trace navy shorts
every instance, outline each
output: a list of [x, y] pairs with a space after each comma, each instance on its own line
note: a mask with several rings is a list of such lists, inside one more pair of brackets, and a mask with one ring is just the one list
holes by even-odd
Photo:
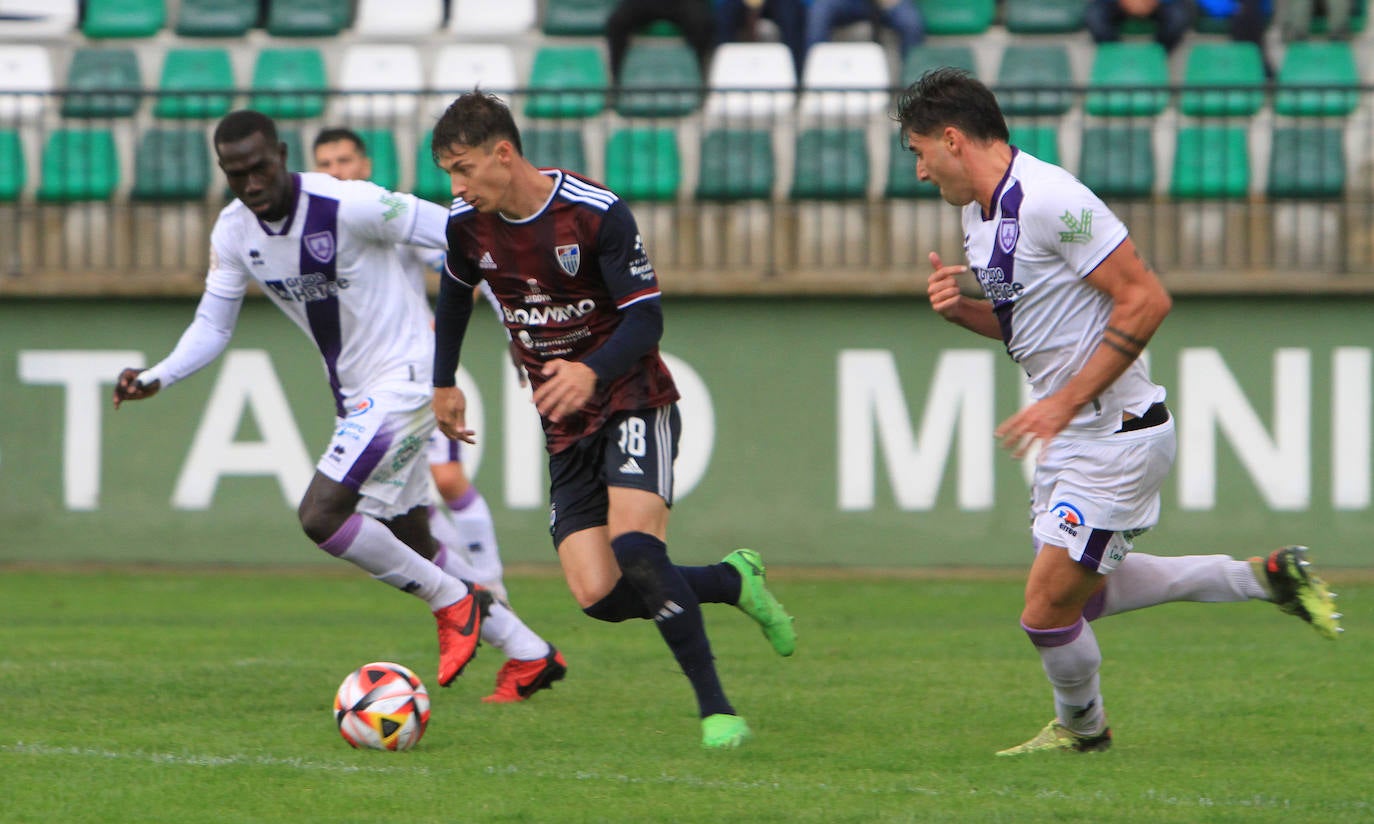
[[608, 488], [613, 486], [640, 489], [659, 495], [671, 508], [673, 481], [673, 462], [677, 455], [682, 422], [675, 403], [660, 408], [615, 413], [599, 431], [549, 458], [550, 482], [550, 532], [556, 549], [569, 534], [608, 524]]

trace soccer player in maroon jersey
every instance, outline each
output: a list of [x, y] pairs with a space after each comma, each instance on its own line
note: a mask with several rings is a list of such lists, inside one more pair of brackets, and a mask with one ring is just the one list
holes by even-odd
[[522, 154], [519, 132], [507, 107], [496, 97], [475, 91], [456, 98], [433, 128], [433, 159], [450, 175], [454, 199], [448, 226], [449, 254], [437, 304], [434, 409], [440, 430], [449, 438], [472, 442], [475, 434], [465, 425], [465, 399], [453, 381], [472, 308], [472, 288], [485, 278], [501, 304], [504, 322], [519, 346], [545, 432], [551, 481], [551, 532], [570, 590], [587, 616], [610, 622], [652, 617], [697, 695], [705, 748], [738, 747], [750, 730], [728, 700], [718, 679], [699, 604], [732, 603], [756, 621], [778, 654], [791, 655], [796, 645], [791, 618], [766, 588], [762, 561], [754, 550], [737, 549], [719, 563], [701, 567], [675, 566], [665, 545], [680, 424], [675, 384], [657, 350], [663, 326], [659, 287], [630, 210], [612, 191], [562, 169], [537, 169]]

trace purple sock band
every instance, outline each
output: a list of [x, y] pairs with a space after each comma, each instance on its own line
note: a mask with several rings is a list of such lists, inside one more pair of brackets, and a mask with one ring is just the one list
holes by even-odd
[[447, 548], [443, 543], [436, 541], [437, 549], [432, 559], [432, 563], [442, 569], [447, 559]]
[[360, 514], [354, 513], [348, 517], [340, 528], [328, 539], [319, 545], [321, 549], [336, 557], [341, 557], [353, 543], [362, 527], [363, 520]]
[[1035, 646], [1043, 648], [1050, 648], [1064, 646], [1076, 640], [1082, 632], [1086, 622], [1081, 618], [1072, 625], [1065, 627], [1046, 629], [1037, 629], [1026, 626], [1023, 621], [1021, 626]]
[[1084, 607], [1083, 614], [1083, 618], [1087, 621], [1091, 622], [1102, 616], [1105, 610], [1106, 587], [1104, 586], [1092, 595]]
[[458, 498], [448, 503], [449, 508], [455, 512], [461, 512], [479, 499], [480, 494], [475, 486], [469, 486], [468, 490]]

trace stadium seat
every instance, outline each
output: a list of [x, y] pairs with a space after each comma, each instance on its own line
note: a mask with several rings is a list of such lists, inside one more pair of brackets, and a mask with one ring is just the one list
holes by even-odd
[[1170, 191], [1173, 197], [1183, 199], [1216, 198], [1242, 198], [1248, 195], [1250, 177], [1250, 158], [1248, 148], [1248, 129], [1244, 126], [1183, 127], [1178, 131]]
[[11, 43], [24, 43], [42, 39], [60, 39], [71, 35], [76, 28], [79, 16], [78, 0], [0, 0], [0, 42]]
[[1151, 127], [1098, 126], [1085, 128], [1082, 137], [1080, 168], [1077, 178], [1101, 197], [1144, 198], [1152, 193], [1155, 177], [1155, 163]]
[[139, 106], [143, 84], [137, 57], [133, 49], [77, 48], [69, 67], [66, 88], [75, 92], [64, 96], [61, 111], [63, 117], [84, 118], [103, 118], [126, 117], [133, 115]]
[[588, 168], [584, 138], [581, 130], [577, 128], [545, 127], [535, 127], [521, 131], [522, 153], [534, 166], [542, 168], [563, 168], [586, 175]]
[[796, 76], [791, 53], [782, 43], [725, 43], [717, 48], [711, 62], [708, 84], [709, 91], [705, 107], [707, 115], [724, 118], [733, 121], [746, 118], [764, 118], [771, 121], [791, 110], [796, 100]]
[[890, 103], [890, 80], [887, 53], [883, 46], [874, 42], [820, 42], [809, 48], [802, 76], [799, 109], [801, 116], [828, 119], [867, 117], [882, 112]]
[[0, 202], [11, 202], [18, 199], [27, 182], [27, 172], [22, 139], [18, 131], [4, 128], [0, 133]]
[[1068, 111], [1072, 104], [1071, 88], [1074, 84], [1068, 52], [1063, 44], [1012, 44], [1005, 48], [997, 74], [996, 94], [1005, 116], [1033, 116], [1060, 115]]
[[675, 199], [681, 180], [681, 163], [677, 140], [677, 130], [673, 128], [629, 128], [615, 131], [605, 145], [605, 183], [608, 188], [624, 199], [632, 201], [670, 201]]
[[1231, 41], [1227, 42], [1198, 42], [1188, 52], [1179, 109], [1186, 115], [1206, 117], [1249, 116], [1255, 114], [1263, 104], [1265, 79], [1262, 55], [1256, 43]]
[[[216, 48], [175, 48], [168, 51], [165, 57], [159, 85], [160, 94], [153, 114], [165, 118], [204, 119], [221, 117], [231, 109], [235, 84], [229, 51]], [[224, 94], [207, 93], [220, 91]]]
[[561, 36], [604, 36], [607, 19], [617, 0], [546, 0], [542, 30], [546, 35]]
[[537, 27], [537, 0], [503, 0], [497, 3], [490, 0], [451, 0], [448, 28], [451, 33], [460, 37], [506, 36], [526, 34]]
[[608, 75], [602, 52], [596, 46], [567, 46], [545, 45], [536, 52], [532, 66], [529, 87], [530, 94], [525, 104], [524, 115], [534, 118], [585, 118], [597, 115], [605, 108], [607, 103]]
[[357, 129], [356, 132], [363, 141], [372, 166], [371, 181], [384, 188], [395, 191], [399, 185], [399, 162], [394, 134], [390, 129]]
[[506, 45], [462, 43], [442, 46], [438, 51], [431, 77], [430, 88], [436, 91], [435, 101], [436, 115], [440, 113], [459, 95], [477, 88], [500, 95], [508, 100], [513, 92], [520, 88], [513, 50]]
[[1341, 42], [1296, 42], [1289, 45], [1278, 72], [1274, 106], [1276, 114], [1303, 116], [1344, 116], [1349, 114], [1358, 103], [1359, 78], [1354, 57], [1349, 44]]
[[1166, 54], [1162, 46], [1155, 42], [1112, 42], [1099, 44], [1094, 57], [1085, 100], [1085, 111], [1091, 115], [1129, 117], [1152, 117], [1162, 112], [1168, 102], [1170, 81]]
[[160, 201], [193, 200], [203, 197], [210, 185], [210, 153], [206, 136], [201, 129], [155, 129], [145, 131], [139, 142], [135, 155], [135, 174], [131, 196], [137, 200]]
[[924, 18], [927, 33], [931, 35], [970, 35], [985, 32], [992, 24], [996, 8], [994, 0], [960, 0], [953, 2], [946, 0], [915, 0]]
[[447, 174], [434, 163], [431, 148], [432, 131], [426, 130], [416, 148], [415, 182], [412, 191], [416, 196], [447, 206], [453, 202], [450, 179]]
[[152, 36], [164, 27], [166, 20], [166, 12], [163, 0], [87, 0], [82, 25], [82, 32], [89, 38], [136, 38]]
[[794, 176], [790, 195], [794, 199], [818, 199], [827, 200], [860, 199], [866, 196], [869, 174], [869, 158], [865, 131], [860, 129], [810, 128], [799, 132], [796, 139]]
[[179, 11], [174, 29], [176, 34], [183, 37], [240, 37], [258, 23], [259, 7], [257, 0], [180, 0]]
[[625, 117], [676, 117], [689, 114], [700, 108], [704, 94], [703, 79], [696, 54], [682, 40], [656, 43], [636, 43], [628, 49], [621, 70], [620, 86], [615, 105], [616, 112]]
[[1055, 125], [1025, 124], [1009, 124], [1010, 139], [1011, 144], [1039, 159], [1059, 166], [1061, 160], [1059, 146], [1059, 127]]
[[44, 109], [46, 93], [54, 88], [53, 73], [48, 51], [45, 47], [37, 45], [17, 44], [0, 47], [0, 123], [7, 127], [19, 123], [32, 121], [40, 117]]
[[323, 55], [315, 48], [267, 48], [259, 52], [254, 66], [250, 107], [271, 117], [290, 119], [319, 117], [324, 111], [327, 85]]
[[965, 70], [976, 76], [978, 72], [972, 48], [966, 45], [923, 44], [909, 48], [904, 56], [900, 81], [902, 89], [908, 87], [929, 70], [946, 66]]
[[717, 201], [766, 200], [771, 198], [775, 180], [775, 166], [771, 132], [763, 129], [711, 129], [703, 135], [700, 147], [700, 173], [695, 195], [698, 200]]
[[901, 133], [894, 129], [894, 138], [888, 153], [888, 169], [884, 192], [885, 197], [897, 199], [930, 199], [939, 197], [939, 188], [934, 183], [919, 180], [916, 176], [916, 158], [903, 143]]
[[[360, 37], [371, 38], [410, 38], [432, 34], [441, 29], [444, 15], [444, 0], [358, 0], [353, 32]], [[494, 6], [501, 6], [505, 3], [493, 3]]]
[[266, 22], [266, 29], [270, 35], [280, 37], [331, 37], [348, 27], [351, 21], [352, 0], [270, 0]]
[[1276, 127], [1273, 132], [1268, 174], [1267, 192], [1271, 198], [1329, 199], [1340, 199], [1345, 188], [1346, 176], [1346, 162], [1342, 127]]
[[344, 51], [337, 87], [342, 93], [336, 101], [344, 120], [365, 122], [372, 119], [407, 118], [413, 116], [418, 104], [417, 94], [424, 86], [419, 52], [414, 46], [398, 44], [353, 44]]
[[285, 128], [278, 126], [278, 140], [287, 145], [286, 169], [290, 172], [301, 172], [313, 168], [313, 156], [306, 153], [304, 141], [300, 130], [295, 128]]
[[1003, 22], [1009, 32], [1016, 34], [1044, 34], [1077, 32], [1084, 27], [1084, 12], [1087, 0], [1005, 0], [1003, 11]]
[[64, 202], [104, 200], [110, 197], [119, 185], [119, 165], [113, 133], [105, 129], [80, 130], [74, 129], [58, 129], [49, 134], [41, 159], [42, 175], [38, 196], [41, 201]]

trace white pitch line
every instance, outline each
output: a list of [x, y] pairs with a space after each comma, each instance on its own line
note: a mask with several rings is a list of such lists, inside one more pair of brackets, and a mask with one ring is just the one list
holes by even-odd
[[307, 771], [346, 773], [397, 773], [427, 776], [431, 774], [429, 769], [422, 765], [398, 765], [394, 766], [341, 764], [306, 760], [301, 758], [286, 758], [240, 754], [222, 755], [207, 755], [187, 753], [164, 753], [137, 751], [115, 751], [92, 748], [52, 746], [40, 743], [17, 742], [11, 745], [0, 745], [0, 753], [55, 757], [64, 756], [203, 767], [256, 766], [289, 767]]

